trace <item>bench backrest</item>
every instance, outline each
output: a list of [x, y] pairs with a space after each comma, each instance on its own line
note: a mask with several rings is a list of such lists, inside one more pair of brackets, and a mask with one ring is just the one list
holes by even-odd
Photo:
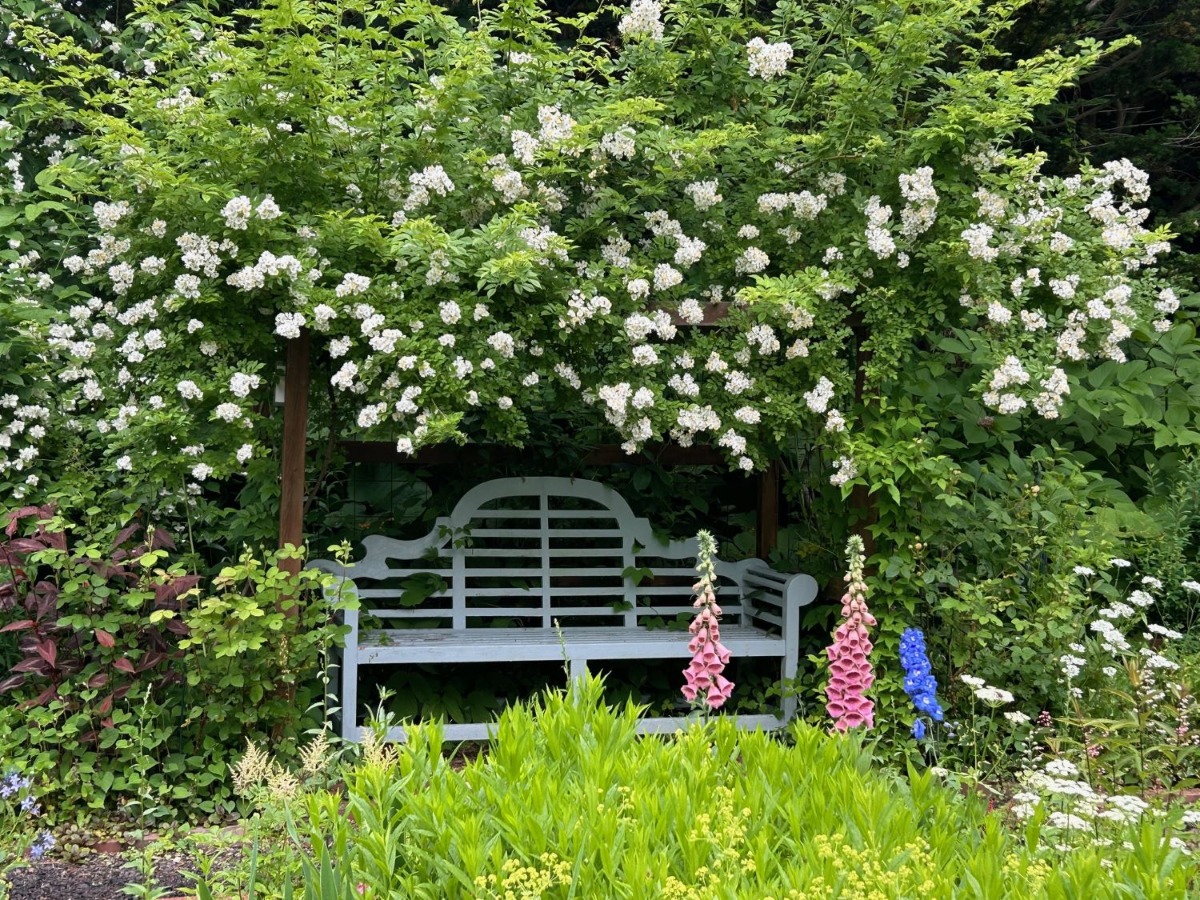
[[[429, 536], [409, 542], [375, 535], [364, 538], [365, 557], [349, 570], [324, 560], [311, 564], [354, 581], [363, 612], [385, 620], [409, 619], [427, 626], [462, 628], [498, 625], [551, 626], [644, 625], [652, 618], [668, 619], [693, 611], [691, 588], [695, 580], [696, 540], [662, 541], [654, 535], [647, 519], [635, 517], [625, 500], [613, 489], [593, 481], [553, 477], [497, 479], [477, 486], [465, 494], [448, 517], [439, 518]], [[716, 564], [723, 587], [717, 594], [727, 622], [780, 625], [788, 577], [774, 572], [759, 560]]]

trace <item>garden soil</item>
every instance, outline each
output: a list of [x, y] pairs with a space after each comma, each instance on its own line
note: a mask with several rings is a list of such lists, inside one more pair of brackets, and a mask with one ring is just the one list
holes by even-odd
[[[128, 898], [121, 889], [132, 881], [137, 882], [139, 878], [137, 871], [125, 867], [126, 857], [114, 854], [97, 854], [78, 864], [55, 861], [48, 861], [19, 868], [9, 873], [8, 877], [11, 884], [11, 900], [115, 900]], [[156, 861], [155, 876], [157, 884], [168, 889], [180, 889], [191, 886], [194, 881], [185, 873], [194, 868], [193, 862], [185, 854], [165, 854]]]

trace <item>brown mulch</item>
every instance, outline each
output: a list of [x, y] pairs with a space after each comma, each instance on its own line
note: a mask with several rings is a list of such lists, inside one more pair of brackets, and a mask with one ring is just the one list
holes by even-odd
[[[140, 883], [141, 875], [134, 869], [124, 867], [128, 858], [115, 854], [102, 854], [96, 853], [78, 864], [51, 860], [25, 865], [10, 872], [8, 878], [11, 885], [11, 900], [115, 900], [128, 897], [121, 889], [131, 883]], [[167, 853], [156, 859], [155, 880], [161, 887], [178, 890], [182, 893], [194, 883], [184, 872], [194, 869], [194, 862], [182, 853]]]
[[473, 762], [481, 756], [485, 755], [487, 747], [486, 743], [472, 742], [465, 742], [456, 748], [450, 759], [450, 767], [456, 771], [460, 771], [465, 768], [467, 764]]

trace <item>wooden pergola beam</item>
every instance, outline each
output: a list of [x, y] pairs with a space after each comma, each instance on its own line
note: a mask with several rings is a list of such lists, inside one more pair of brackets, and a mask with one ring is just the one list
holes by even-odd
[[[380, 441], [346, 441], [341, 444], [348, 461], [359, 463], [385, 463], [410, 466], [470, 466], [485, 462], [519, 462], [529, 460], [525, 449], [503, 445], [461, 445], [446, 444], [423, 447], [411, 455], [398, 452], [393, 443]], [[714, 465], [725, 466], [728, 459], [715, 448], [704, 446], [682, 447], [672, 444], [649, 444], [643, 453], [629, 455], [617, 444], [596, 445], [581, 455], [581, 466], [642, 465], [656, 464], [668, 467]]]

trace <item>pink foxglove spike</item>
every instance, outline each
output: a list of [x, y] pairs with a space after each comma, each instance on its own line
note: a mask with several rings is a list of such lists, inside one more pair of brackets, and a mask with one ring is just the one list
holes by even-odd
[[833, 720], [834, 728], [843, 732], [859, 726], [870, 728], [874, 725], [874, 703], [865, 695], [875, 680], [870, 655], [873, 647], [866, 627], [877, 624], [866, 605], [866, 587], [863, 570], [865, 564], [863, 543], [861, 537], [853, 536], [847, 546], [848, 561], [847, 590], [842, 599], [843, 621], [834, 632], [832, 645], [826, 649], [830, 663], [830, 677], [827, 689], [827, 712]]
[[730, 658], [729, 650], [720, 643], [720, 630], [718, 620], [722, 610], [716, 602], [715, 591], [716, 576], [714, 562], [717, 544], [709, 532], [703, 531], [698, 534], [697, 570], [700, 576], [693, 588], [695, 595], [693, 605], [698, 611], [688, 629], [692, 636], [687, 646], [693, 658], [684, 672], [685, 682], [681, 689], [683, 696], [690, 702], [700, 701], [712, 709], [719, 709], [731, 696], [734, 685], [725, 678], [722, 673]]

